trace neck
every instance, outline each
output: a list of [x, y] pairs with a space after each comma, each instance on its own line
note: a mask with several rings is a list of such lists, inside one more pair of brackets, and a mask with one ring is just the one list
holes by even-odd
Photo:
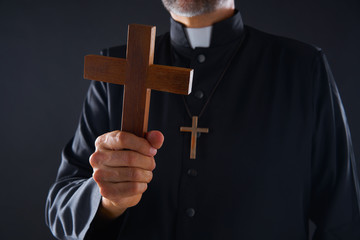
[[230, 17], [234, 14], [235, 7], [233, 2], [230, 3], [232, 4], [229, 4], [210, 13], [208, 13], [192, 17], [186, 17], [177, 15], [171, 12], [170, 13], [173, 19], [181, 23], [187, 27], [190, 28], [200, 28], [210, 26], [217, 22], [221, 21]]

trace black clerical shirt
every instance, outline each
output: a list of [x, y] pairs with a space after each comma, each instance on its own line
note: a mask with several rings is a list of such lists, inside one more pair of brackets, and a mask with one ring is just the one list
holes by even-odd
[[[243, 25], [240, 13], [236, 12], [234, 16], [214, 25], [210, 47], [191, 49], [181, 24], [172, 20], [170, 32], [156, 39], [155, 63], [195, 68], [192, 95], [185, 97], [167, 93], [153, 91], [151, 99], [149, 129], [161, 130], [165, 136], [165, 143], [155, 158], [157, 165], [153, 179], [139, 204], [129, 209], [118, 219], [101, 227], [93, 220], [101, 198], [96, 184], [91, 177], [93, 172], [87, 160], [94, 150], [94, 141], [98, 135], [121, 128], [122, 87], [100, 82], [92, 82], [85, 101], [79, 125], [74, 137], [64, 148], [61, 164], [56, 181], [50, 190], [47, 203], [47, 223], [55, 236], [62, 239], [82, 239], [87, 234], [88, 239], [211, 239], [276, 240], [308, 240], [308, 219], [312, 220], [317, 226], [314, 240], [360, 240], [358, 181], [348, 126], [337, 88], [325, 57], [320, 49], [300, 42], [264, 33], [248, 26]], [[230, 64], [222, 79], [199, 120], [198, 127], [209, 128], [209, 133], [197, 136], [197, 159], [189, 159], [191, 135], [180, 131], [180, 126], [191, 126], [191, 117], [199, 114], [226, 65]], [[104, 50], [104, 55], [119, 57], [124, 57], [126, 48], [122, 46]], [[230, 63], [229, 58], [237, 53]], [[186, 110], [187, 103], [191, 115]]]

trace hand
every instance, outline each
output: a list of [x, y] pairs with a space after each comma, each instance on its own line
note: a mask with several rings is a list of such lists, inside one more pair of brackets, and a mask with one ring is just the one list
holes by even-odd
[[98, 137], [95, 143], [96, 150], [90, 157], [90, 163], [93, 169], [93, 177], [99, 188], [102, 197], [102, 201], [98, 212], [103, 218], [112, 219], [118, 217], [128, 208], [137, 205], [147, 188], [147, 184], [151, 181], [153, 176], [152, 172], [155, 168], [155, 162], [154, 158], [159, 148], [163, 145], [164, 138], [161, 132], [157, 131], [148, 132], [145, 138], [138, 137], [130, 133], [119, 131], [115, 131], [104, 134]]

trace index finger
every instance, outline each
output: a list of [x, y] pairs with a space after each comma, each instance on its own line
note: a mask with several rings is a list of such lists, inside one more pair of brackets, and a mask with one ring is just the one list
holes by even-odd
[[96, 139], [95, 144], [96, 150], [100, 149], [109, 150], [113, 150], [117, 151], [125, 149], [135, 151], [144, 155], [152, 157], [156, 155], [157, 151], [146, 139], [139, 137], [131, 133], [126, 132], [122, 131], [114, 131], [112, 132], [106, 133], [100, 136]]

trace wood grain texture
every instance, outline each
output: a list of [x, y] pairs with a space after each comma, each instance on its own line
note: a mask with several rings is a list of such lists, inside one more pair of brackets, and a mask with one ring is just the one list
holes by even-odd
[[130, 24], [128, 31], [127, 59], [126, 80], [124, 90], [122, 124], [122, 131], [131, 132], [138, 136], [144, 136], [147, 130], [148, 115], [150, 103], [150, 96], [151, 90], [146, 88], [145, 84], [147, 77], [148, 66], [152, 64], [153, 62], [156, 28], [152, 26], [134, 24]]
[[187, 95], [191, 93], [193, 74], [193, 70], [185, 68], [164, 66], [160, 65], [156, 65], [154, 64], [149, 67], [148, 73], [148, 77], [146, 83], [146, 87], [155, 90], [169, 92], [179, 94]]
[[107, 57], [96, 55], [87, 55], [84, 59], [84, 78], [90, 80], [101, 81], [115, 84], [119, 84], [123, 85], [125, 82], [126, 63], [126, 59], [111, 57]]

